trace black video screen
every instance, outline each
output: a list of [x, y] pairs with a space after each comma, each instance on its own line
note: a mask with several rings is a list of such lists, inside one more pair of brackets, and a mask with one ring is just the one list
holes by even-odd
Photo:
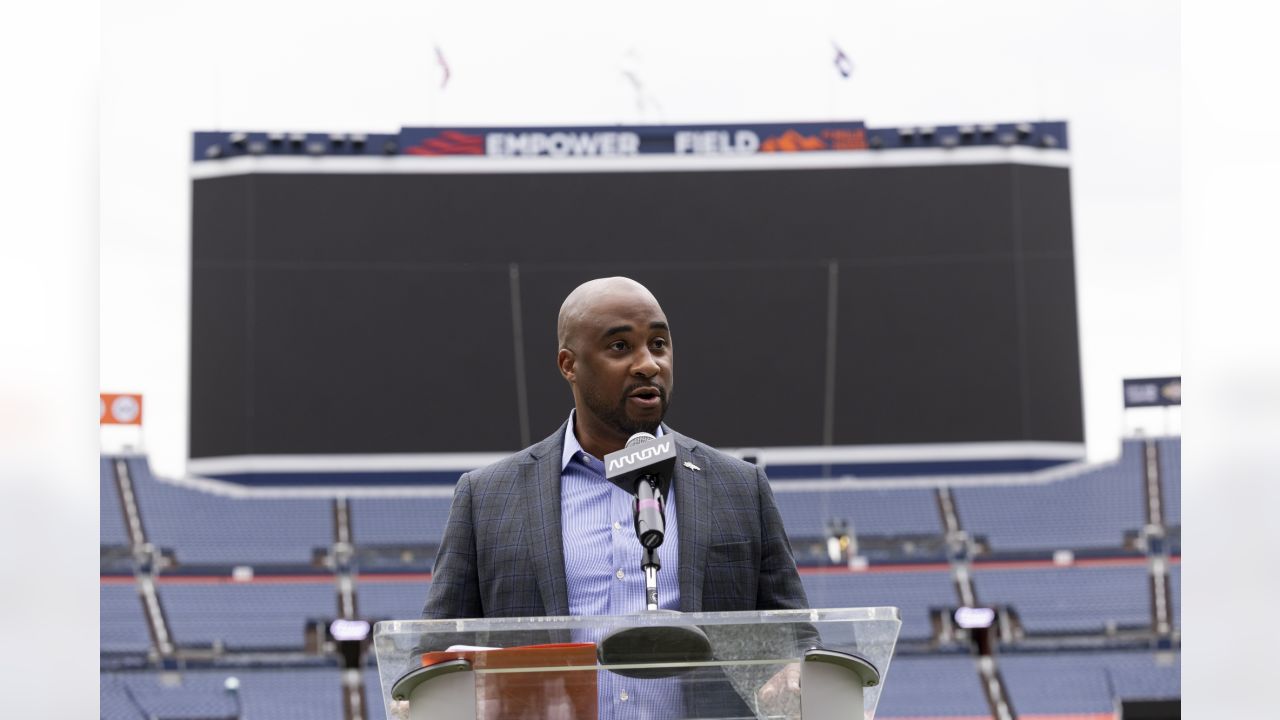
[[560, 302], [577, 284], [594, 277], [625, 274], [650, 287], [672, 322], [676, 380], [667, 423], [680, 431], [720, 447], [800, 446], [1031, 440], [1084, 441], [1068, 169], [1010, 163], [941, 166], [709, 171], [471, 173], [254, 173], [193, 179], [190, 404], [190, 453], [193, 458], [255, 454], [330, 454], [510, 451], [549, 435], [568, 417], [573, 397], [556, 370], [555, 318]]

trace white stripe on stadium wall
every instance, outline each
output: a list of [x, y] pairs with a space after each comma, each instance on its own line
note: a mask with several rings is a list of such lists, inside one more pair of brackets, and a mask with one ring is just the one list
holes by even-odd
[[1070, 155], [1068, 150], [1047, 148], [982, 146], [962, 148], [918, 148], [850, 151], [813, 151], [789, 153], [759, 153], [745, 156], [645, 154], [604, 157], [368, 156], [240, 156], [219, 160], [204, 160], [192, 163], [190, 174], [195, 179], [262, 173], [317, 174], [470, 174], [584, 172], [619, 172], [753, 170], [934, 166], [992, 164], [1017, 164], [1051, 167], [1069, 167]]
[[[1089, 463], [1073, 461], [1031, 472], [897, 477], [864, 479], [848, 476], [828, 478], [772, 480], [770, 484], [774, 493], [850, 490], [867, 491], [916, 488], [1041, 485], [1064, 480], [1114, 465], [1118, 462]], [[227, 497], [264, 499], [269, 498], [447, 498], [453, 495], [454, 485], [388, 485], [364, 484], [352, 486], [249, 486], [231, 481], [205, 477], [192, 471], [185, 478], [155, 478], [160, 482]]]
[[[1028, 441], [994, 443], [789, 447], [723, 449], [728, 455], [757, 457], [768, 473], [768, 466], [840, 464], [945, 462], [993, 460], [1059, 460], [1063, 464], [1035, 471], [981, 474], [919, 475], [868, 479], [849, 476], [826, 478], [773, 480], [771, 484], [775, 492], [851, 489], [871, 490], [892, 488], [1046, 483], [1078, 474], [1094, 467], [1082, 464], [1085, 453], [1084, 444]], [[511, 453], [439, 453], [431, 454], [236, 456], [188, 460], [187, 477], [170, 482], [222, 495], [244, 497], [396, 497], [400, 496], [445, 497], [452, 495], [453, 485], [411, 486], [405, 485], [377, 486], [375, 480], [357, 486], [291, 487], [248, 487], [232, 481], [215, 479], [243, 474], [357, 472], [465, 472], [507, 458]]]
[[[835, 446], [744, 448], [720, 450], [735, 456], [753, 455], [768, 466], [784, 465], [945, 462], [1018, 459], [1072, 461], [1084, 458], [1084, 446], [1078, 443], [1025, 441], [984, 443]], [[486, 453], [374, 454], [334, 455], [313, 454], [301, 455], [248, 455], [190, 459], [187, 470], [195, 474], [217, 475], [259, 473], [282, 473], [466, 471], [484, 466], [510, 456], [511, 452]]]

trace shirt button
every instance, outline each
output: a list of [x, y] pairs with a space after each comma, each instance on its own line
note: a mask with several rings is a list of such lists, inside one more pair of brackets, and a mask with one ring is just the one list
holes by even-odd
[[629, 700], [629, 694], [624, 690], [620, 692], [619, 696], [620, 700], [625, 701]]
[[618, 569], [615, 574], [617, 578], [617, 579], [621, 580], [624, 579], [625, 575], [624, 571], [622, 569]]
[[614, 521], [613, 526], [614, 530], [621, 530], [622, 526], [620, 521]]

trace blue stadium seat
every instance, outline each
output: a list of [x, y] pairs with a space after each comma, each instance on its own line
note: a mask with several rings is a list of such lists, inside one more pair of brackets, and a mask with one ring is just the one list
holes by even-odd
[[1089, 662], [1100, 666], [1106, 675], [1116, 697], [1127, 700], [1154, 700], [1179, 698], [1181, 694], [1180, 671], [1181, 653], [1156, 653], [1144, 651], [1127, 651], [1123, 652], [1106, 652], [1072, 655], [1084, 662]]
[[934, 718], [950, 716], [989, 717], [990, 711], [974, 659], [969, 656], [915, 656], [901, 655], [892, 660], [886, 676], [876, 713], [877, 718], [909, 717], [914, 718]]
[[150, 634], [147, 626], [143, 605], [133, 578], [129, 577], [126, 582], [113, 582], [100, 584], [100, 651], [104, 653], [142, 653], [147, 651], [151, 644]]
[[112, 457], [102, 456], [100, 460], [100, 545], [106, 547], [128, 547], [130, 543], [121, 499], [116, 483]]
[[196, 583], [161, 582], [158, 593], [175, 643], [184, 646], [209, 647], [218, 640], [229, 650], [303, 649], [305, 621], [310, 618], [323, 619], [337, 617], [337, 593], [334, 581], [306, 581], [308, 582]]
[[993, 552], [1005, 551], [1116, 548], [1122, 547], [1126, 531], [1140, 529], [1145, 523], [1145, 507], [1142, 474], [1142, 445], [1140, 441], [1125, 441], [1121, 458], [1116, 463], [1084, 472], [1077, 476], [1042, 484], [956, 488], [953, 493], [962, 527], [973, 536], [986, 536]]
[[1056, 633], [1103, 632], [1109, 619], [1121, 627], [1143, 627], [1151, 624], [1148, 568], [1143, 564], [1134, 566], [1007, 569], [983, 569], [980, 564], [975, 568], [974, 583], [979, 603], [1013, 605], [1028, 633]]
[[331, 545], [333, 534], [332, 501], [300, 498], [258, 499], [229, 498], [163, 482], [153, 477], [145, 459], [129, 459], [129, 466], [143, 522], [149, 541], [158, 547], [175, 549], [178, 563], [186, 565], [219, 564], [269, 565], [274, 564], [306, 565], [311, 563], [313, 550]]
[[[104, 720], [138, 720], [142, 718], [236, 718], [235, 702], [223, 687], [226, 678], [234, 676], [240, 681], [240, 694], [245, 718], [270, 718], [274, 720], [341, 720], [343, 716], [340, 671], [330, 668], [275, 670], [235, 668], [212, 670], [195, 670], [171, 674], [148, 672], [103, 673], [100, 682], [100, 717]], [[135, 699], [130, 701], [129, 690]]]
[[1111, 690], [1101, 669], [1077, 658], [1055, 654], [1047, 655], [1025, 655], [1007, 654], [1000, 657], [999, 666], [1011, 704], [1020, 715], [1041, 714], [1100, 713], [1114, 711], [1114, 705]]
[[900, 607], [902, 623], [900, 639], [919, 640], [927, 639], [933, 634], [928, 612], [931, 607], [950, 607], [958, 604], [949, 569], [903, 572], [860, 572], [806, 573], [801, 575], [811, 607], [826, 608], [889, 606]]
[[1112, 713], [1118, 699], [1172, 699], [1180, 696], [1180, 655], [1174, 654], [1167, 658], [1145, 651], [1112, 651], [1108, 652], [1060, 652], [1049, 654], [1006, 653], [999, 657], [999, 664], [1012, 705], [1019, 714]]
[[851, 523], [856, 536], [919, 535], [940, 535], [944, 532], [933, 489], [874, 490], [843, 490], [809, 490], [805, 491], [777, 490], [774, 494], [788, 534], [790, 538], [823, 537], [825, 528], [825, 521], [829, 518], [845, 519]]
[[1158, 441], [1158, 455], [1161, 474], [1161, 491], [1164, 504], [1163, 510], [1165, 523], [1171, 526], [1180, 526], [1181, 522], [1181, 437], [1162, 439]]
[[432, 498], [405, 497], [401, 498], [353, 498], [350, 503], [353, 543], [359, 546], [433, 545], [440, 543], [452, 500], [448, 497]]
[[357, 587], [359, 612], [362, 617], [370, 619], [416, 619], [421, 617], [430, 582], [423, 579], [412, 578], [407, 580], [389, 576], [382, 577], [365, 575], [359, 578]]

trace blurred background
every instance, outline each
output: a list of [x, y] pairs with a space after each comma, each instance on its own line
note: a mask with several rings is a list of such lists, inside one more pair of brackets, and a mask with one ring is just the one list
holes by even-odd
[[148, 451], [159, 471], [180, 475], [186, 455], [192, 185], [188, 180], [193, 130], [396, 133], [401, 127], [431, 126], [674, 124], [860, 120], [877, 127], [1058, 120], [1070, 123], [1070, 182], [1086, 439], [1091, 459], [1116, 457], [1124, 418], [1115, 400], [1122, 377], [1180, 373], [1178, 5], [1167, 2], [1092, 4], [1011, 2], [799, 3], [786, 8], [736, 3], [546, 4], [371, 3], [355, 9], [343, 3], [225, 4], [217, 10], [152, 2], [117, 5], [103, 17], [101, 308], [101, 389], [147, 395]]

